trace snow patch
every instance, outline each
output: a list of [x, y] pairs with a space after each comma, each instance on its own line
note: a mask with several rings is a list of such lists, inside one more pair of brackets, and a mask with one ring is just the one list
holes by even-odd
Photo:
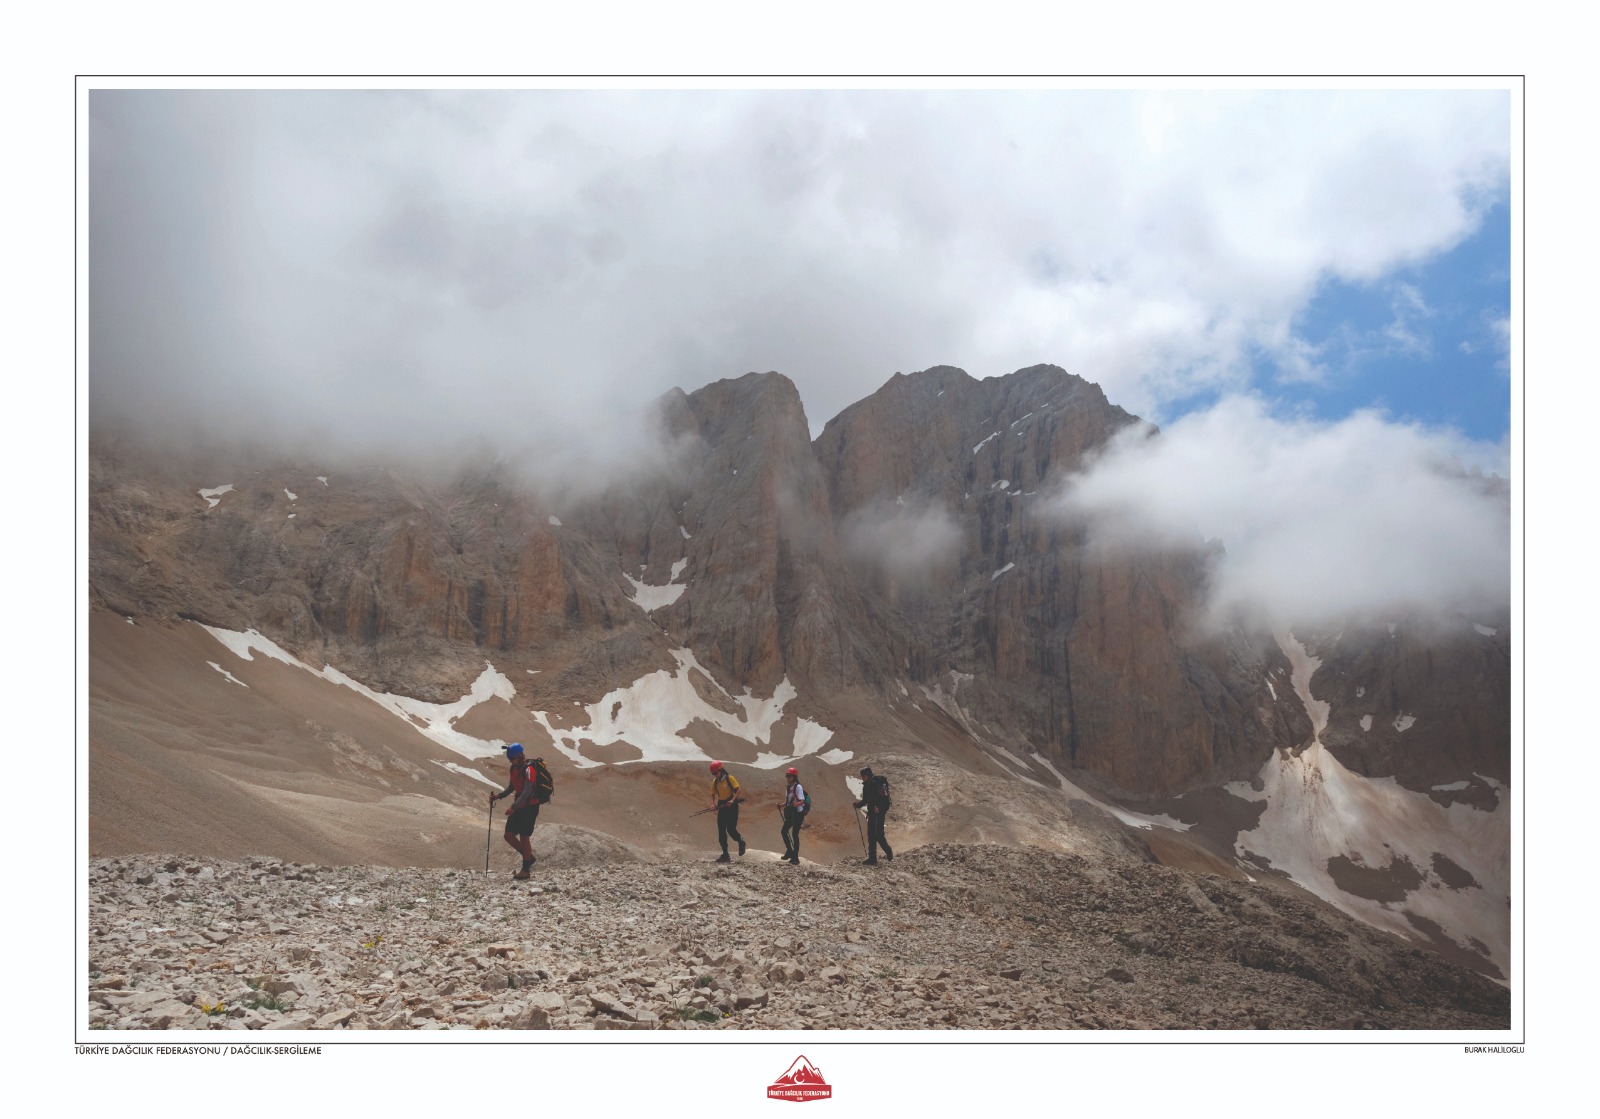
[[[785, 709], [798, 693], [786, 675], [767, 698], [756, 697], [747, 687], [741, 696], [730, 695], [700, 666], [692, 650], [678, 649], [671, 651], [677, 667], [652, 672], [586, 706], [588, 725], [564, 729], [553, 727], [544, 712], [532, 712], [533, 718], [548, 732], [557, 749], [580, 766], [602, 765], [581, 755], [580, 742], [601, 746], [623, 741], [639, 750], [642, 757], [612, 764], [624, 765], [639, 761], [711, 761], [695, 741], [682, 735], [694, 721], [703, 721], [758, 748], [754, 768], [775, 768], [822, 748], [834, 732], [809, 719], [798, 720], [794, 734], [794, 752], [786, 754], [758, 749], [770, 745], [773, 730], [784, 716]], [[740, 710], [732, 713], [705, 702], [690, 679], [690, 672], [701, 672], [705, 681]], [[833, 750], [818, 756], [820, 760], [832, 765], [849, 759], [849, 752]]]
[[1496, 628], [1490, 627], [1477, 623], [1473, 623], [1473, 627], [1479, 634], [1490, 637], [1495, 636], [1497, 632]]
[[629, 597], [633, 602], [648, 613], [674, 603], [679, 599], [686, 588], [685, 584], [670, 583], [660, 586], [650, 586], [627, 574], [623, 575], [635, 590]]
[[335, 684], [347, 687], [403, 719], [417, 731], [450, 751], [471, 759], [495, 756], [508, 744], [502, 741], [478, 739], [456, 731], [452, 724], [478, 704], [494, 698], [513, 699], [517, 693], [509, 679], [488, 663], [467, 694], [452, 703], [436, 704], [401, 695], [378, 692], [347, 676], [332, 666], [325, 666], [319, 671], [302, 662], [256, 631], [235, 632], [202, 625], [217, 640], [243, 660], [254, 660], [254, 653], [300, 668]]
[[[1298, 884], [1357, 919], [1413, 941], [1418, 935], [1407, 914], [1430, 919], [1462, 947], [1471, 949], [1473, 939], [1488, 947], [1490, 959], [1505, 974], [1509, 974], [1509, 926], [1503, 918], [1509, 903], [1509, 853], [1504, 801], [1491, 813], [1458, 803], [1444, 809], [1427, 795], [1404, 789], [1392, 777], [1371, 779], [1348, 770], [1324, 747], [1320, 737], [1326, 726], [1329, 704], [1312, 697], [1309, 680], [1320, 663], [1287, 631], [1276, 638], [1293, 669], [1292, 678], [1315, 731], [1311, 744], [1297, 755], [1280, 750], [1266, 763], [1257, 778], [1265, 790], [1259, 795], [1242, 782], [1226, 788], [1247, 800], [1267, 801], [1255, 828], [1236, 837], [1236, 855], [1263, 857]], [[1399, 905], [1360, 897], [1341, 890], [1327, 869], [1329, 861], [1340, 856], [1379, 869], [1402, 857], [1425, 874], [1423, 883]], [[1471, 875], [1482, 890], [1452, 890], [1430, 873], [1434, 854], [1442, 852]]]
[[692, 539], [691, 535], [684, 526], [680, 525], [679, 529], [683, 539], [687, 540]]
[[559, 517], [554, 515], [548, 515], [547, 520], [548, 524], [552, 526], [561, 527], [562, 523]]
[[1070, 781], [1056, 769], [1051, 761], [1041, 753], [1033, 752], [1029, 756], [1047, 770], [1060, 782], [1061, 790], [1070, 799], [1088, 803], [1111, 815], [1124, 824], [1145, 830], [1158, 826], [1180, 831], [1188, 830], [1194, 826], [1165, 815], [1150, 815], [1135, 813], [1106, 803], [1088, 793]]
[[1464, 790], [1470, 787], [1471, 782], [1467, 781], [1460, 781], [1450, 784], [1438, 785], [1431, 787], [1433, 791], [1457, 791]]
[[244, 687], [249, 688], [217, 663], [208, 661], [207, 663], [214, 669], [223, 675], [227, 680]]
[[984, 439], [978, 444], [974, 446], [973, 453], [976, 454], [981, 448], [1000, 434], [1001, 433], [997, 431]]
[[1404, 732], [1414, 725], [1416, 721], [1414, 716], [1406, 715], [1402, 714], [1395, 719], [1392, 725], [1397, 732]]
[[853, 798], [858, 799], [862, 798], [864, 786], [863, 782], [859, 777], [847, 776], [843, 779]]
[[501, 788], [499, 784], [487, 777], [477, 770], [466, 767], [453, 762], [443, 762], [435, 759], [434, 763], [448, 770], [477, 780], [497, 790]]
[[1370, 731], [1373, 721], [1373, 717], [1370, 713], [1362, 717], [1360, 721], [1360, 727], [1365, 732]]
[[297, 500], [297, 496], [285, 486], [284, 491], [289, 500], [293, 501]]
[[[1428, 918], [1464, 948], [1472, 938], [1489, 947], [1491, 961], [1509, 975], [1509, 927], [1504, 918], [1509, 901], [1509, 863], [1504, 802], [1492, 813], [1458, 803], [1444, 809], [1426, 794], [1405, 790], [1392, 778], [1371, 779], [1350, 772], [1318, 740], [1296, 757], [1277, 753], [1261, 771], [1267, 805], [1255, 829], [1237, 836], [1236, 853], [1261, 855], [1300, 885], [1352, 916], [1413, 941], [1418, 934], [1405, 914]], [[1483, 890], [1453, 890], [1429, 876], [1397, 907], [1341, 891], [1326, 868], [1329, 860], [1342, 855], [1378, 869], [1401, 857], [1426, 874], [1436, 852], [1442, 852], [1471, 875]]]
[[803, 718], [798, 721], [793, 737], [794, 756], [801, 757], [818, 752], [832, 737], [833, 731], [812, 720]]
[[325, 487], [328, 486], [328, 476], [316, 476], [317, 480], [321, 482]]
[[1356, 697], [1360, 698], [1364, 696], [1365, 688], [1363, 687], [1357, 687], [1356, 692]]
[[227, 484], [217, 487], [199, 489], [198, 494], [208, 502], [208, 507], [214, 507], [219, 503], [221, 495], [234, 490], [234, 484]]
[[134, 619], [130, 616], [125, 616], [125, 619], [129, 625], [134, 625], [135, 623]]
[[1313, 725], [1314, 740], [1320, 741], [1320, 735], [1326, 727], [1330, 710], [1330, 703], [1313, 699], [1310, 690], [1310, 680], [1321, 663], [1320, 659], [1309, 655], [1299, 641], [1286, 631], [1276, 636], [1279, 646], [1291, 664], [1291, 681], [1295, 692], [1302, 701]]
[[998, 578], [1015, 567], [1014, 562], [1008, 562], [1005, 566], [997, 570], [991, 574], [991, 582]]
[[1273, 700], [1276, 702], [1277, 698], [1276, 692], [1272, 681], [1269, 676], [1265, 681]]

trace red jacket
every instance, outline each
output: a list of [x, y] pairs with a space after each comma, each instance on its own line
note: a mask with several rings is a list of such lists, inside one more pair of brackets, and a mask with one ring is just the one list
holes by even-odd
[[510, 785], [505, 792], [514, 793], [513, 808], [521, 808], [530, 803], [537, 803], [533, 796], [534, 773], [532, 764], [525, 758], [519, 762], [512, 763], [510, 774]]

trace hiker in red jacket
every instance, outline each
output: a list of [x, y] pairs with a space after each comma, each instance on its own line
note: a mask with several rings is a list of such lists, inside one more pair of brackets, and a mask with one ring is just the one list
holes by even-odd
[[508, 818], [503, 835], [504, 841], [522, 856], [521, 869], [512, 875], [513, 879], [526, 880], [530, 877], [530, 869], [536, 859], [531, 847], [531, 833], [534, 829], [540, 806], [535, 794], [535, 774], [532, 766], [525, 757], [523, 747], [518, 743], [514, 743], [505, 749], [510, 764], [510, 783], [506, 789], [489, 795], [491, 805], [507, 795], [515, 797], [505, 813]]

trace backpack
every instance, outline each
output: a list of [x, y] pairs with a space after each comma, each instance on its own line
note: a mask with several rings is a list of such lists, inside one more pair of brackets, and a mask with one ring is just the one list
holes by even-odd
[[887, 810], [890, 806], [889, 784], [887, 778], [881, 775], [874, 775], [872, 780], [879, 795], [878, 800], [878, 807], [882, 810]]
[[809, 791], [805, 791], [803, 804], [801, 810], [802, 817], [808, 815], [812, 806], [812, 799]]
[[553, 777], [545, 762], [542, 758], [534, 758], [531, 764], [533, 770], [534, 798], [540, 804], [549, 802], [553, 795]]

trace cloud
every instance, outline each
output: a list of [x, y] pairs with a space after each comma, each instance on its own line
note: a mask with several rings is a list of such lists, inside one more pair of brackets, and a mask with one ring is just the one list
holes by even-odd
[[1056, 515], [1088, 523], [1093, 543], [1108, 549], [1151, 542], [1192, 546], [1205, 539], [1221, 544], [1207, 606], [1208, 621], [1222, 623], [1239, 612], [1272, 624], [1333, 624], [1350, 615], [1406, 610], [1504, 609], [1510, 594], [1510, 515], [1507, 487], [1493, 472], [1506, 471], [1506, 450], [1363, 411], [1334, 424], [1275, 415], [1260, 399], [1236, 396], [1179, 420], [1156, 436], [1147, 427], [1126, 430], [1091, 468], [1075, 478], [1051, 506]]
[[941, 506], [880, 499], [854, 510], [845, 518], [840, 534], [845, 553], [854, 560], [875, 567], [903, 588], [922, 584], [943, 565], [955, 559], [962, 544], [962, 531], [952, 514]]
[[1370, 281], [1459, 243], [1506, 188], [1510, 98], [1502, 91], [1123, 92], [1119, 91], [96, 91], [89, 103], [91, 417], [226, 439], [252, 434], [368, 449], [486, 443], [567, 463], [576, 452], [599, 464], [629, 458], [637, 431], [617, 416], [671, 388], [775, 368], [798, 383], [814, 428], [898, 370], [953, 363], [983, 377], [1049, 360], [1098, 382], [1117, 403], [1159, 420], [1170, 401], [1248, 383], [1251, 354], [1265, 350], [1309, 375], [1317, 358], [1291, 326], [1324, 278]]

